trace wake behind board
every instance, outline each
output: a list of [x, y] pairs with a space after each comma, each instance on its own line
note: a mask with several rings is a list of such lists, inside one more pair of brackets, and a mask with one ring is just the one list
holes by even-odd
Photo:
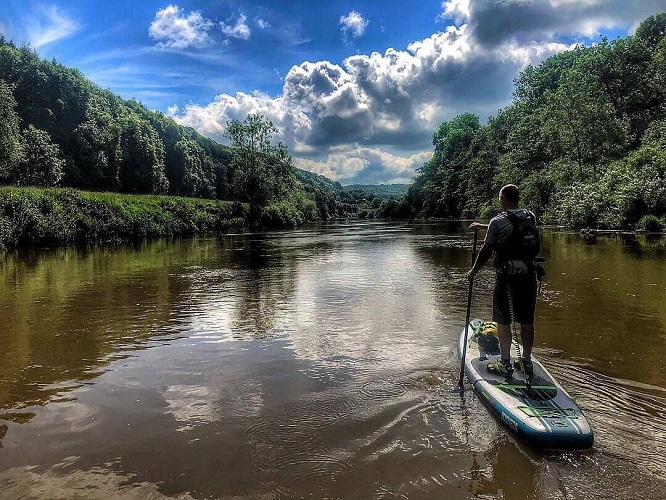
[[[518, 437], [536, 447], [546, 449], [587, 449], [592, 447], [594, 440], [593, 432], [583, 413], [573, 400], [538, 361], [533, 358], [534, 375], [528, 383], [524, 374], [516, 369], [510, 379], [488, 372], [487, 365], [499, 359], [499, 352], [485, 353], [479, 346], [474, 335], [474, 328], [483, 321], [475, 318], [468, 326], [468, 342], [464, 364], [465, 373], [483, 402]], [[459, 340], [459, 356], [462, 356], [465, 339], [464, 329]]]

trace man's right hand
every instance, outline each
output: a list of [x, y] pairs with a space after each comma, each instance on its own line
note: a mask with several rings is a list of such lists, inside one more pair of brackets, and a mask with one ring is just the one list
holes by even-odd
[[484, 230], [488, 228], [488, 225], [486, 224], [481, 223], [477, 222], [473, 222], [469, 227], [469, 229], [473, 231]]

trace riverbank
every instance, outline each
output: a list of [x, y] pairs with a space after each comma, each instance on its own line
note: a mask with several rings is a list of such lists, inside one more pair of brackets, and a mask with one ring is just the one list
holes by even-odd
[[[169, 196], [124, 194], [104, 192], [91, 192], [68, 188], [40, 188], [5, 186], [0, 188], [0, 251], [29, 247], [56, 247], [118, 242], [141, 239], [202, 234], [220, 234], [248, 230], [249, 206], [237, 202]], [[663, 226], [655, 223], [638, 228], [614, 230], [584, 229], [580, 231], [583, 235], [628, 234], [663, 233]], [[460, 219], [441, 219], [429, 218], [428, 222], [465, 222]], [[562, 226], [543, 226], [558, 230], [567, 229]]]
[[213, 234], [247, 229], [248, 207], [235, 202], [167, 196], [139, 195], [81, 191], [73, 189], [0, 187], [0, 251], [21, 247], [44, 247], [111, 242], [147, 238], [202, 234]]

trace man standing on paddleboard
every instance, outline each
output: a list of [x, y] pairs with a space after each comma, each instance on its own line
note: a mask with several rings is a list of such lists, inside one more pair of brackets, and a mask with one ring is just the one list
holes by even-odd
[[[488, 370], [493, 373], [508, 377], [513, 373], [514, 366], [522, 371], [530, 378], [533, 374], [531, 355], [534, 340], [534, 320], [537, 291], [537, 265], [534, 260], [540, 251], [540, 241], [536, 225], [536, 216], [530, 211], [519, 207], [520, 192], [516, 185], [508, 184], [500, 189], [499, 200], [503, 212], [494, 217], [487, 225], [475, 221], [469, 226], [472, 231], [487, 229], [485, 240], [473, 265], [466, 277], [472, 282], [479, 269], [494, 255], [494, 265], [496, 272], [496, 280], [493, 297], [493, 321], [497, 322], [501, 358], [498, 362], [488, 364]], [[520, 324], [522, 343], [522, 357], [512, 365], [511, 360], [511, 332], [510, 325], [512, 320]]]

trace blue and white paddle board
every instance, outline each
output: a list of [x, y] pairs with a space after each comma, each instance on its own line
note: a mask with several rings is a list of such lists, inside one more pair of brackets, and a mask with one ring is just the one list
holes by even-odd
[[[463, 361], [465, 373], [484, 404], [498, 417], [500, 421], [520, 439], [538, 448], [545, 449], [588, 449], [592, 447], [594, 440], [593, 432], [588, 421], [581, 410], [570, 396], [533, 356], [534, 374], [529, 383], [524, 374], [516, 369], [509, 378], [487, 372], [487, 364], [499, 360], [499, 352], [486, 352], [480, 348], [474, 333], [474, 328], [484, 322], [478, 318], [468, 324], [466, 357]], [[465, 339], [464, 329], [459, 340], [459, 356], [462, 356]]]

